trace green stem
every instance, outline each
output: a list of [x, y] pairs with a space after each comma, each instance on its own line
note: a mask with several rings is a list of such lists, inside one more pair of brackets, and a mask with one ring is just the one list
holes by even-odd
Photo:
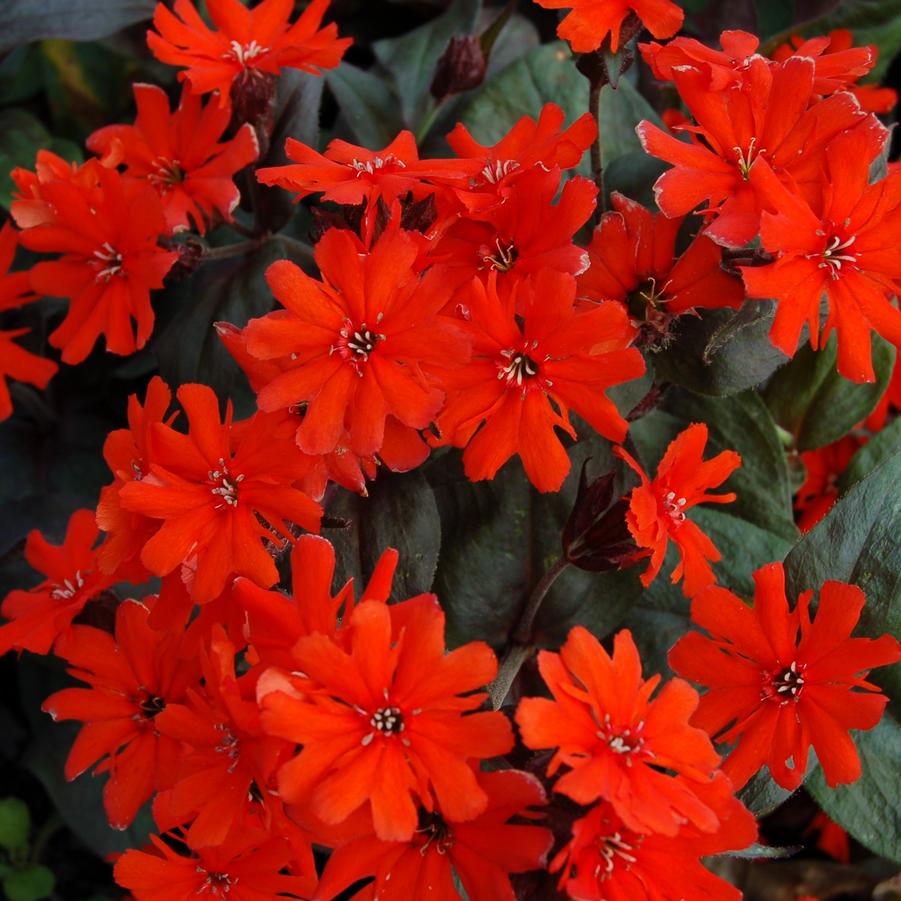
[[522, 665], [533, 654], [532, 635], [535, 620], [544, 599], [559, 576], [570, 565], [567, 560], [561, 556], [544, 574], [531, 593], [513, 634], [513, 639], [500, 664], [497, 676], [488, 689], [493, 709], [500, 709]]
[[262, 236], [244, 241], [217, 247], [205, 248], [202, 255], [202, 262], [207, 262], [223, 260], [245, 255], [257, 249], [268, 241], [272, 237], [269, 235], [262, 235]]
[[592, 177], [598, 189], [597, 220], [606, 210], [605, 181], [602, 160], [600, 109], [603, 84], [602, 79], [593, 79], [590, 84], [589, 109], [597, 124], [597, 138], [590, 148]]
[[64, 824], [60, 816], [54, 812], [43, 824], [39, 830], [32, 845], [30, 857], [30, 863], [35, 864], [40, 862], [47, 844], [54, 834], [62, 828]]
[[417, 145], [421, 145], [429, 134], [443, 108], [444, 100], [435, 103], [430, 111], [425, 117], [416, 133], [416, 141]]
[[302, 259], [303, 262], [311, 263], [315, 263], [314, 253], [314, 249], [311, 245], [284, 234], [280, 233], [274, 236], [276, 240], [279, 240], [285, 247], [285, 249]]

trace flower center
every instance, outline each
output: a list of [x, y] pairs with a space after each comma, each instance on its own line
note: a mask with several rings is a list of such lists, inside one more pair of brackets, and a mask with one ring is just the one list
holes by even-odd
[[661, 499], [664, 512], [675, 526], [681, 525], [685, 521], [686, 517], [684, 511], [687, 501], [685, 497], [677, 497], [675, 491], [668, 491]]
[[601, 857], [601, 861], [596, 868], [594, 874], [595, 878], [605, 879], [610, 877], [615, 867], [617, 859], [626, 863], [626, 869], [638, 860], [631, 852], [636, 849], [635, 845], [627, 843], [621, 833], [617, 831], [607, 835], [598, 837], [598, 849]]
[[738, 167], [743, 180], [749, 181], [751, 168], [755, 159], [762, 154], [766, 152], [765, 148], [755, 149], [757, 137], [752, 137], [749, 143], [747, 151], [737, 146], [732, 148], [738, 158]]
[[256, 59], [269, 52], [269, 48], [263, 47], [254, 40], [247, 44], [242, 45], [237, 40], [232, 40], [228, 51], [223, 54], [223, 59], [236, 61], [242, 66], [246, 67]]
[[67, 600], [72, 598], [84, 585], [84, 578], [80, 571], [77, 569], [72, 579], [64, 579], [62, 583], [54, 585], [53, 589], [50, 593], [51, 598], [58, 600]]
[[[521, 387], [524, 381], [534, 378], [538, 373], [538, 364], [522, 350], [507, 349], [500, 352], [502, 360], [497, 361], [498, 372], [497, 379], [506, 379], [507, 385]], [[533, 352], [538, 343], [533, 340], [531, 348]]]
[[238, 765], [240, 754], [240, 743], [225, 723], [217, 723], [214, 727], [217, 732], [221, 735], [220, 743], [214, 749], [217, 753], [221, 753], [227, 756], [231, 762], [228, 767], [228, 772], [232, 774]]
[[398, 159], [391, 154], [388, 154], [384, 157], [376, 156], [368, 160], [358, 160], [355, 157], [349, 165], [356, 173], [356, 177], [360, 177], [364, 172], [371, 175], [380, 170], [392, 164], [397, 168], [403, 169], [407, 166], [402, 160]]
[[[339, 340], [330, 347], [329, 354], [337, 353], [344, 359], [352, 363], [357, 370], [358, 375], [362, 375], [360, 364], [367, 362], [371, 353], [376, 349], [378, 342], [386, 340], [386, 336], [373, 330], [364, 322], [357, 329], [350, 319], [345, 319], [339, 334]], [[381, 322], [383, 314], [379, 313], [376, 320], [377, 324]]]
[[646, 724], [641, 720], [633, 730], [631, 727], [622, 729], [612, 726], [610, 714], [605, 714], [603, 727], [596, 732], [597, 736], [602, 742], [606, 743], [612, 752], [625, 757], [626, 766], [632, 766], [631, 758], [636, 755], [645, 755], [651, 753], [644, 751], [645, 740], [641, 734]]
[[491, 269], [501, 272], [509, 272], [513, 267], [518, 257], [518, 251], [513, 243], [507, 244], [501, 241], [500, 237], [497, 237], [495, 241], [496, 251], [492, 251], [490, 247], [483, 245], [480, 249], [481, 260]]
[[155, 695], [151, 695], [145, 691], [143, 699], [138, 702], [138, 706], [143, 716], [148, 720], [152, 720], [166, 708], [166, 702], [164, 698]]
[[153, 169], [147, 176], [149, 182], [164, 193], [174, 185], [183, 181], [185, 173], [178, 160], [172, 160], [159, 156], [152, 161]]
[[402, 713], [400, 709], [396, 707], [385, 707], [377, 709], [369, 721], [374, 730], [386, 736], [397, 734], [404, 730], [404, 722]]
[[211, 494], [220, 497], [222, 502], [216, 505], [215, 509], [222, 509], [226, 506], [237, 507], [238, 503], [238, 487], [245, 477], [242, 473], [232, 476], [223, 458], [219, 458], [219, 469], [208, 472], [209, 480], [214, 486], [211, 490]]
[[485, 182], [492, 184], [496, 184], [512, 172], [519, 168], [520, 164], [514, 160], [498, 160], [493, 163], [489, 162], [480, 173]]
[[202, 867], [198, 866], [197, 871], [200, 874], [207, 873], [206, 878], [199, 888], [197, 889], [196, 894], [204, 894], [208, 892], [213, 897], [225, 898], [238, 881], [238, 877], [231, 877], [227, 874], [221, 873], [210, 873]]
[[425, 856], [432, 844], [439, 855], [445, 855], [454, 844], [453, 835], [448, 825], [437, 812], [426, 813], [422, 811], [420, 815], [420, 827], [415, 831], [426, 838], [419, 850], [421, 855]]
[[806, 668], [805, 664], [798, 665], [796, 661], [792, 661], [789, 667], [785, 669], [766, 683], [762, 697], [777, 700], [782, 706], [792, 701], [797, 702], [801, 695], [805, 682], [803, 674]]
[[[844, 264], [856, 265], [858, 261], [858, 254], [851, 252], [845, 252], [856, 242], [856, 234], [843, 241], [839, 235], [832, 235], [823, 250], [819, 253], [808, 254], [805, 258], [810, 259], [822, 258], [818, 268], [827, 269], [833, 281], [839, 278]], [[825, 232], [817, 230], [817, 235], [826, 238]]]
[[109, 282], [112, 277], [123, 274], [123, 256], [109, 242], [105, 242], [100, 249], [94, 251], [93, 255], [97, 261], [92, 263], [97, 272], [95, 279], [97, 282], [104, 281]]

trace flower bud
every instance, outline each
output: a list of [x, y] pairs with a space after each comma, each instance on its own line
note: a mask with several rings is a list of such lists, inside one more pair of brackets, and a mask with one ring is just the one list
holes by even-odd
[[438, 61], [430, 90], [437, 103], [450, 95], [457, 94], [477, 87], [485, 80], [486, 62], [479, 37], [472, 35], [452, 36], [446, 49]]
[[625, 516], [628, 506], [628, 501], [615, 493], [615, 474], [610, 472], [589, 483], [586, 474], [587, 460], [583, 467], [575, 503], [565, 526], [562, 538], [563, 554], [566, 560], [580, 569], [597, 572], [624, 568], [637, 562], [642, 555], [633, 541], [628, 529]]

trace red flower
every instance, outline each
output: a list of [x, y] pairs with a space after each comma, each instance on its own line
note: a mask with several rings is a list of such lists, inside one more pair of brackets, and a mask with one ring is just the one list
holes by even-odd
[[171, 403], [171, 391], [159, 376], [154, 376], [148, 384], [143, 407], [135, 394], [129, 397], [127, 409], [128, 428], [113, 431], [108, 435], [103, 448], [104, 458], [115, 480], [101, 490], [96, 516], [98, 525], [107, 534], [98, 552], [98, 560], [104, 572], [141, 583], [151, 575], [138, 559], [141, 551], [158, 527], [157, 521], [141, 514], [125, 510], [121, 504], [120, 492], [123, 486], [134, 480], [140, 481], [149, 474], [151, 457], [150, 447], [151, 433], [154, 423], [170, 424], [177, 414], [166, 415]]
[[362, 457], [380, 451], [385, 441], [385, 424], [389, 414], [406, 426], [420, 430], [430, 424], [442, 405], [443, 395], [426, 376], [431, 367], [460, 365], [469, 357], [466, 339], [450, 318], [437, 315], [449, 297], [450, 288], [433, 269], [422, 278], [412, 267], [419, 252], [416, 242], [405, 232], [387, 231], [368, 254], [363, 254], [348, 232], [336, 229], [327, 232], [314, 251], [323, 281], [314, 280], [289, 261], [274, 263], [266, 273], [274, 294], [287, 309], [250, 322], [245, 331], [248, 353], [262, 360], [283, 360], [285, 371], [258, 391], [258, 405], [267, 412], [309, 403], [297, 430], [297, 444], [306, 454], [327, 454], [336, 450], [348, 434], [350, 451]]
[[258, 169], [257, 178], [262, 184], [278, 186], [297, 193], [297, 200], [321, 192], [324, 200], [353, 205], [366, 202], [369, 210], [373, 210], [378, 200], [383, 199], [388, 205], [409, 191], [420, 191], [424, 181], [439, 185], [463, 185], [469, 177], [475, 175], [480, 169], [477, 160], [439, 159], [420, 160], [415, 138], [410, 131], [401, 131], [393, 141], [383, 149], [374, 151], [336, 139], [329, 144], [323, 156], [313, 148], [291, 138], [286, 141], [285, 152], [294, 164]]
[[178, 77], [188, 81], [194, 94], [219, 91], [219, 106], [228, 106], [232, 85], [236, 80], [253, 82], [277, 76], [283, 68], [296, 68], [313, 73], [336, 67], [352, 41], [348, 38], [338, 38], [335, 23], [319, 28], [330, 0], [312, 0], [295, 23], [288, 24], [294, 3], [284, 0], [263, 0], [250, 10], [239, 0], [207, 0], [206, 5], [217, 31], [210, 29], [189, 0], [175, 0], [174, 15], [161, 1], [154, 11], [154, 24], [159, 33], [150, 30], [147, 35], [148, 45], [158, 59], [169, 65], [187, 67]]
[[798, 527], [803, 532], [809, 531], [828, 513], [839, 497], [838, 480], [860, 447], [866, 443], [866, 439], [850, 433], [831, 445], [800, 453], [800, 459], [806, 470], [806, 479], [796, 493], [794, 508], [798, 516]]
[[611, 51], [615, 53], [619, 49], [621, 28], [632, 12], [640, 18], [642, 23], [656, 38], [669, 38], [681, 28], [685, 14], [680, 6], [670, 0], [534, 0], [539, 6], [549, 9], [562, 9], [571, 8], [571, 12], [563, 19], [557, 29], [558, 36], [569, 42], [575, 53], [587, 53], [597, 50], [609, 34]]
[[274, 789], [275, 772], [293, 751], [289, 743], [265, 734], [261, 729], [259, 709], [254, 699], [253, 675], [238, 679], [235, 673], [235, 648], [220, 625], [215, 626], [203, 655], [204, 689], [189, 689], [184, 703], [169, 703], [154, 722], [160, 733], [186, 746], [174, 784], [155, 798], [153, 807], [154, 817], [160, 829], [170, 829], [190, 821], [184, 837], [191, 848], [201, 848], [221, 845], [249, 814], [266, 829], [273, 816], [277, 816], [281, 803]]
[[55, 209], [43, 196], [43, 186], [59, 181], [70, 181], [87, 193], [97, 189], [96, 167], [101, 163], [93, 158], [82, 164], [67, 161], [49, 150], [41, 149], [37, 151], [34, 172], [17, 166], [9, 175], [17, 188], [11, 209], [15, 221], [20, 228], [27, 229], [34, 226], [52, 223], [55, 218]]
[[36, 529], [29, 533], [25, 547], [25, 559], [35, 569], [48, 577], [29, 591], [15, 589], [6, 596], [0, 611], [10, 622], [0, 627], [0, 656], [11, 649], [31, 651], [38, 654], [47, 654], [56, 640], [70, 628], [72, 621], [89, 601], [107, 589], [114, 581], [100, 572], [94, 547], [99, 535], [92, 510], [83, 509], [72, 513], [62, 545], [51, 545]]
[[652, 481], [635, 459], [621, 447], [613, 449], [639, 476], [642, 483], [632, 490], [627, 520], [630, 532], [639, 547], [648, 549], [651, 558], [648, 568], [641, 578], [646, 588], [660, 572], [670, 538], [676, 543], [681, 559], [671, 576], [674, 584], [684, 575], [683, 591], [689, 597], [716, 580], [708, 561], [720, 561], [720, 554], [705, 533], [685, 515], [685, 511], [701, 503], [731, 503], [737, 496], [733, 493], [718, 495], [706, 494], [707, 490], [721, 485], [741, 463], [741, 457], [734, 451], [724, 451], [708, 461], [702, 459], [708, 436], [707, 426], [702, 423], [693, 423], [671, 442], [658, 466], [656, 477]]
[[611, 198], [615, 212], [605, 213], [589, 247], [590, 266], [578, 281], [579, 295], [596, 300], [614, 300], [626, 303], [634, 292], [640, 292], [649, 322], [656, 317], [682, 313], [698, 308], [721, 307], [739, 307], [744, 299], [743, 284], [722, 269], [722, 252], [719, 246], [704, 236], [697, 236], [684, 252], [677, 256], [675, 246], [678, 233], [684, 221], [683, 217], [671, 218], [652, 213], [635, 201], [615, 192]]
[[469, 821], [484, 813], [490, 801], [467, 762], [508, 753], [514, 743], [509, 721], [499, 712], [476, 712], [487, 696], [479, 689], [494, 678], [497, 668], [495, 656], [484, 642], [473, 642], [445, 654], [444, 636], [445, 616], [433, 595], [423, 595], [392, 606], [371, 599], [358, 604], [351, 615], [348, 636], [341, 642], [320, 632], [298, 639], [292, 653], [302, 676], [261, 697], [263, 725], [268, 732], [303, 746], [299, 754], [282, 768], [277, 784], [285, 803], [310, 802], [313, 813], [327, 824], [340, 823], [368, 802], [376, 835], [384, 841], [409, 842], [417, 832], [419, 804], [431, 811], [439, 808], [450, 821]]
[[7, 378], [27, 383], [43, 390], [59, 369], [56, 363], [41, 356], [32, 353], [14, 342], [15, 339], [29, 333], [29, 328], [8, 330], [0, 330], [0, 421], [7, 419], [12, 413], [13, 407], [8, 385]]
[[220, 420], [218, 402], [211, 388], [201, 385], [182, 385], [177, 394], [189, 420], [189, 435], [181, 435], [163, 423], [153, 424], [149, 473], [122, 486], [118, 496], [123, 509], [164, 522], [144, 546], [140, 559], [150, 571], [162, 577], [186, 563], [194, 571], [190, 591], [195, 603], [205, 603], [221, 593], [231, 575], [243, 575], [266, 587], [278, 581], [275, 563], [262, 541], [291, 540], [288, 521], [311, 531], [318, 531], [321, 507], [292, 485], [296, 477], [292, 443], [274, 444], [263, 423], [251, 424], [238, 441], [232, 442], [230, 404], [224, 424]]
[[[319, 536], [304, 535], [298, 539], [291, 553], [292, 598], [278, 591], [266, 591], [243, 577], [236, 580], [234, 594], [247, 616], [247, 632], [255, 653], [263, 663], [293, 671], [298, 668], [293, 654], [294, 647], [299, 638], [318, 633], [343, 641], [347, 634], [346, 628], [355, 603], [352, 579], [347, 581], [335, 596], [331, 596], [335, 572], [335, 551], [330, 542]], [[382, 555], [360, 597], [360, 603], [369, 599], [387, 603], [398, 558], [397, 550], [388, 549]]]
[[461, 896], [455, 886], [454, 874], [459, 878], [468, 898], [495, 901], [515, 901], [508, 874], [529, 871], [543, 866], [553, 840], [551, 832], [539, 826], [508, 822], [513, 817], [534, 818], [531, 808], [545, 804], [544, 791], [535, 777], [515, 769], [476, 774], [477, 781], [488, 797], [488, 806], [481, 815], [467, 822], [447, 821], [439, 811], [420, 811], [420, 825], [411, 841], [386, 842], [371, 833], [359, 835], [332, 852], [315, 896], [328, 901], [356, 882], [368, 876], [376, 877], [371, 889], [383, 901], [406, 901], [420, 897], [424, 886], [428, 886], [428, 896], [436, 901], [459, 901]]
[[739, 789], [765, 763], [777, 784], [792, 790], [799, 786], [807, 768], [808, 747], [813, 746], [829, 786], [853, 782], [861, 776], [860, 761], [848, 730], [869, 730], [879, 722], [888, 699], [864, 679], [871, 668], [891, 664], [901, 658], [901, 647], [889, 634], [875, 640], [850, 637], [865, 603], [864, 593], [856, 586], [831, 581], [823, 584], [815, 621], [811, 621], [809, 609], [813, 591], [802, 592], [794, 610], [788, 609], [783, 564], [774, 563], [757, 570], [755, 600], [753, 608], [725, 589], [713, 586], [692, 601], [692, 620], [712, 637], [693, 632], [680, 639], [669, 654], [670, 664], [679, 674], [709, 687], [692, 721], [720, 741], [737, 745], [722, 767]]
[[595, 210], [597, 189], [590, 180], [577, 176], [568, 180], [560, 191], [561, 174], [558, 169], [546, 170], [538, 167], [525, 172], [511, 185], [506, 199], [475, 218], [461, 218], [447, 229], [430, 254], [457, 286], [468, 284], [475, 275], [486, 281], [492, 271], [503, 285], [513, 284], [547, 269], [579, 276], [588, 267], [588, 254], [572, 240]]
[[117, 884], [131, 891], [135, 901], [195, 901], [203, 897], [233, 901], [284, 901], [285, 896], [303, 897], [310, 883], [307, 879], [282, 872], [294, 861], [294, 853], [290, 844], [282, 838], [270, 838], [266, 833], [258, 830], [236, 832], [219, 846], [200, 849], [192, 856], [183, 856], [156, 836], [151, 836], [152, 851], [127, 850], [115, 864], [114, 875]]
[[696, 785], [696, 791], [717, 814], [720, 823], [715, 832], [701, 832], [690, 824], [683, 826], [675, 836], [638, 834], [624, 823], [610, 803], [602, 801], [573, 825], [572, 839], [551, 863], [550, 869], [561, 873], [560, 886], [574, 901], [683, 901], [688, 898], [698, 901], [741, 901], [741, 892], [716, 876], [702, 864], [699, 857], [745, 848], [756, 840], [757, 830], [755, 819], [732, 794], [731, 784], [720, 772], [711, 783]]
[[148, 181], [160, 195], [169, 231], [188, 229], [191, 222], [202, 235], [207, 221], [213, 222], [216, 215], [231, 222], [232, 214], [240, 199], [240, 193], [233, 180], [235, 173], [256, 159], [259, 150], [252, 125], [244, 124], [230, 140], [219, 142], [230, 121], [229, 111], [211, 102], [204, 108], [199, 97], [185, 89], [177, 110], [171, 114], [166, 93], [155, 85], [133, 84], [138, 117], [133, 125], [110, 125], [95, 132], [88, 138], [87, 147], [94, 152], [125, 163], [127, 175]]
[[[856, 382], [874, 382], [871, 355], [871, 329], [901, 347], [901, 313], [887, 295], [894, 295], [901, 275], [901, 190], [901, 172], [870, 185], [868, 180], [871, 139], [860, 129], [835, 139], [826, 150], [828, 176], [816, 202], [809, 203], [785, 186], [765, 162], [752, 173], [752, 183], [769, 208], [762, 218], [761, 237], [764, 248], [778, 255], [776, 262], [766, 266], [741, 269], [750, 296], [776, 299], [778, 306], [770, 337], [775, 345], [789, 355], [794, 355], [804, 323], [809, 326], [811, 347], [821, 347], [835, 328], [838, 338], [838, 372]], [[829, 303], [828, 317], [820, 332], [820, 305], [824, 293]]]
[[[59, 368], [53, 361], [31, 353], [13, 342], [13, 339], [28, 333], [29, 328], [10, 330], [0, 330], [0, 422], [12, 415], [12, 403], [6, 379], [10, 378], [28, 383], [43, 389]], [[38, 299], [29, 289], [29, 273], [25, 271], [12, 273], [8, 271], [13, 264], [17, 243], [17, 233], [8, 221], [0, 230], [0, 313], [21, 307]]]
[[69, 663], [69, 673], [92, 687], [70, 688], [52, 694], [41, 707], [56, 720], [78, 720], [84, 723], [66, 761], [65, 778], [74, 779], [103, 757], [94, 773], [110, 772], [103, 794], [105, 811], [113, 828], [124, 829], [130, 825], [141, 805], [157, 791], [172, 785], [182, 754], [180, 743], [157, 732], [155, 718], [170, 703], [182, 701], [187, 688], [200, 680], [199, 666], [186, 650], [183, 633], [154, 631], [148, 623], [149, 609], [143, 603], [125, 600], [116, 610], [115, 638], [104, 631], [87, 626], [75, 626], [57, 642], [55, 653]]
[[674, 584], [684, 575], [683, 589], [688, 598], [716, 580], [708, 561], [720, 561], [720, 554], [705, 533], [685, 515], [686, 511], [701, 503], [731, 503], [737, 496], [733, 493], [718, 495], [707, 494], [708, 489], [720, 486], [742, 462], [740, 457], [735, 451], [724, 451], [706, 462], [702, 459], [708, 436], [707, 426], [702, 423], [693, 423], [671, 442], [658, 466], [656, 477], [652, 481], [635, 459], [622, 448], [614, 448], [614, 452], [640, 476], [641, 484], [632, 490], [629, 510], [626, 515], [629, 529], [639, 547], [648, 549], [651, 558], [648, 568], [641, 578], [646, 588], [660, 572], [670, 539], [676, 543], [681, 559], [671, 576]]
[[654, 190], [659, 207], [666, 216], [684, 216], [704, 201], [709, 205], [701, 211], [710, 222], [704, 232], [715, 241], [728, 246], [740, 246], [755, 238], [760, 226], [761, 203], [756, 182], [750, 178], [757, 160], [766, 160], [784, 181], [790, 175], [801, 188], [815, 195], [821, 191], [823, 150], [832, 137], [855, 126], [868, 137], [867, 163], [875, 157], [885, 139], [885, 130], [875, 118], [862, 113], [854, 99], [844, 92], [819, 101], [814, 92], [815, 65], [812, 60], [793, 57], [781, 64], [773, 64], [755, 55], [743, 70], [741, 83], [712, 93], [708, 75], [694, 67], [677, 67], [672, 71], [676, 88], [697, 123], [694, 142], [684, 143], [646, 120], [638, 125], [638, 133], [646, 152], [675, 165], [658, 179]]
[[570, 460], [554, 429], [561, 428], [575, 439], [576, 433], [568, 417], [570, 409], [587, 421], [590, 426], [610, 440], [622, 441], [628, 425], [604, 391], [609, 387], [641, 376], [646, 368], [639, 352], [629, 346], [635, 333], [619, 303], [601, 304], [588, 310], [574, 308], [576, 289], [574, 277], [545, 269], [539, 271], [533, 282], [521, 283], [516, 290], [498, 293], [497, 276], [492, 272], [486, 287], [477, 279], [459, 296], [467, 318], [466, 327], [473, 340], [473, 359], [465, 368], [445, 375], [448, 403], [436, 422], [443, 442], [466, 449], [463, 456], [466, 474], [472, 480], [491, 478], [515, 453], [520, 456], [530, 481], [541, 491], [557, 491], [570, 470]]
[[834, 859], [846, 864], [850, 863], [851, 852], [849, 835], [841, 826], [832, 821], [826, 813], [819, 811], [804, 831], [804, 835], [814, 834], [816, 838], [815, 846]]
[[554, 698], [522, 698], [515, 717], [526, 747], [537, 749], [556, 748], [547, 771], [552, 776], [563, 764], [569, 769], [555, 782], [555, 790], [584, 805], [606, 798], [629, 830], [675, 836], [683, 824], [690, 823], [703, 832], [715, 832], [719, 822], [716, 812], [704, 800], [700, 789], [711, 780], [720, 760], [706, 734], [688, 723], [698, 704], [698, 693], [680, 678], [668, 681], [656, 698], [650, 699], [662, 677], [642, 678], [640, 657], [629, 630], [622, 630], [615, 636], [613, 657], [609, 656], [597, 639], [582, 626], [573, 627], [560, 653], [541, 651], [538, 658], [539, 670]]
[[[62, 361], [73, 364], [85, 360], [99, 335], [106, 335], [108, 351], [126, 356], [144, 347], [153, 329], [154, 316], [150, 301], [150, 290], [163, 287], [163, 280], [178, 256], [161, 248], [156, 241], [167, 229], [159, 197], [150, 186], [125, 177], [95, 162], [78, 178], [60, 179], [40, 184], [40, 199], [53, 210], [48, 220], [22, 231], [20, 243], [33, 251], [63, 254], [58, 260], [39, 262], [30, 270], [31, 287], [41, 294], [70, 297], [69, 309], [63, 323], [48, 337], [51, 345], [62, 349]], [[20, 225], [26, 226], [35, 213], [34, 201], [13, 201], [12, 214]], [[95, 181], [89, 188], [83, 184], [88, 172]], [[137, 331], [130, 325], [134, 318]]]
[[564, 130], [565, 113], [557, 104], [545, 103], [537, 121], [529, 116], [523, 116], [502, 139], [492, 146], [482, 145], [475, 140], [463, 123], [459, 123], [447, 137], [447, 142], [459, 158], [478, 160], [484, 168], [471, 180], [468, 190], [457, 192], [461, 200], [470, 211], [501, 202], [512, 193], [512, 185], [520, 176], [540, 165], [545, 169], [557, 168], [564, 170], [575, 168], [597, 136], [597, 128], [591, 113], [585, 114]]

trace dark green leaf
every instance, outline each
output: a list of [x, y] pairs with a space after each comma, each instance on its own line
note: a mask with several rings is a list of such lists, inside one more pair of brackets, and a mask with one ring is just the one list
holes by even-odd
[[853, 733], [862, 763], [862, 777], [851, 785], [830, 789], [821, 770], [815, 773], [806, 784], [808, 790], [829, 817], [844, 828], [856, 839], [876, 854], [899, 863], [901, 859], [901, 806], [897, 803], [901, 794], [901, 725], [890, 715], [886, 715], [881, 723], [870, 731]]
[[901, 418], [897, 418], [871, 437], [867, 443], [857, 451], [850, 463], [839, 479], [839, 488], [843, 492], [870, 473], [878, 465], [901, 452]]
[[799, 349], [792, 361], [775, 375], [764, 392], [765, 399], [778, 424], [796, 436], [798, 448], [803, 451], [825, 446], [836, 441], [872, 412], [886, 388], [891, 375], [895, 354], [894, 348], [878, 336], [873, 335], [872, 350], [876, 382], [872, 384], [857, 384], [842, 377], [836, 370], [836, 339], [834, 335], [822, 351], [816, 352], [806, 345]]
[[662, 128], [663, 123], [651, 105], [627, 79], [623, 78], [619, 82], [615, 91], [611, 85], [605, 85], [601, 92], [600, 107], [600, 125], [602, 160], [604, 166], [610, 165], [614, 160], [627, 154], [643, 152], [635, 130], [640, 121], [649, 120]]
[[26, 803], [18, 798], [2, 798], [0, 802], [0, 846], [8, 851], [27, 848], [30, 833], [31, 821], [29, 809]]
[[[850, 488], [832, 509], [792, 550], [785, 561], [787, 584], [792, 598], [805, 589], [818, 589], [827, 579], [857, 584], [866, 593], [867, 601], [861, 616], [858, 633], [872, 638], [885, 634], [901, 635], [901, 493], [897, 490], [901, 481], [901, 455], [895, 454]], [[876, 672], [876, 681], [885, 686], [894, 699], [901, 701], [901, 666]]]
[[14, 872], [3, 878], [3, 888], [8, 901], [37, 901], [50, 897], [54, 890], [56, 881], [53, 872], [44, 866], [35, 864]]
[[362, 70], [344, 62], [337, 68], [328, 71], [325, 76], [326, 82], [334, 95], [343, 115], [357, 142], [366, 148], [379, 149], [388, 145], [403, 127], [397, 99], [385, 81], [371, 72]]
[[392, 598], [400, 600], [431, 590], [441, 547], [441, 523], [434, 495], [428, 481], [419, 470], [404, 474], [393, 474], [383, 471], [369, 487], [368, 498], [343, 491], [338, 502], [327, 509], [330, 515], [350, 520], [350, 527], [327, 535], [333, 541], [339, 559], [338, 572], [344, 577], [354, 576], [359, 591], [371, 575], [382, 553], [390, 547], [399, 550], [399, 560], [393, 585]]
[[656, 205], [653, 187], [657, 179], [669, 166], [665, 163], [641, 151], [630, 151], [617, 157], [604, 167], [605, 188], [608, 198], [615, 191], [640, 202], [649, 208], [655, 209]]
[[429, 90], [437, 62], [452, 36], [469, 34], [473, 31], [481, 6], [481, 0], [454, 0], [444, 13], [424, 25], [398, 37], [375, 42], [372, 47], [377, 59], [393, 77], [395, 88], [400, 99], [403, 118], [409, 128], [418, 129], [433, 102]]
[[766, 768], [761, 768], [738, 793], [738, 797], [756, 817], [762, 818], [777, 808], [792, 795], [791, 791], [783, 788], [775, 783]]
[[222, 320], [243, 328], [249, 319], [264, 315], [272, 309], [274, 301], [265, 280], [265, 271], [273, 262], [284, 257], [281, 243], [273, 240], [243, 257], [205, 264], [190, 278], [168, 290], [156, 304], [157, 310], [169, 314], [165, 327], [158, 328], [152, 345], [159, 359], [161, 376], [174, 388], [187, 382], [198, 382], [212, 386], [221, 399], [231, 398], [234, 402], [237, 416], [249, 415], [256, 405], [244, 375], [228, 353], [217, 335], [214, 324]]
[[155, 5], [154, 0], [5, 0], [0, 11], [0, 53], [33, 40], [57, 38], [85, 41], [107, 36], [136, 22], [150, 19]]
[[[772, 375], [788, 358], [770, 343], [768, 335], [775, 307], [770, 301], [751, 301], [750, 306], [751, 316], [744, 310], [701, 310], [699, 317], [683, 316], [678, 321], [673, 343], [654, 357], [655, 370], [660, 378], [702, 394], [722, 396], [734, 394], [759, 385]], [[736, 329], [736, 317], [741, 327]]]

